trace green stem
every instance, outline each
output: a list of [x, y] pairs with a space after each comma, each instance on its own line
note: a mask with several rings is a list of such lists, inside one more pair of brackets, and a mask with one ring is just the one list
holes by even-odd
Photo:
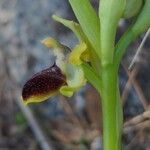
[[103, 142], [104, 150], [120, 150], [121, 148], [121, 135], [123, 118], [122, 109], [120, 98], [118, 82], [118, 70], [116, 66], [114, 65], [107, 65], [102, 68], [102, 92], [101, 90], [102, 102], [103, 120]]

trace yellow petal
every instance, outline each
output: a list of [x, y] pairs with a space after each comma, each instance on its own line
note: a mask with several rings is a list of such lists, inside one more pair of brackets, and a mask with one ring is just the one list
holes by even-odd
[[65, 96], [70, 97], [73, 95], [73, 94], [75, 90], [74, 88], [67, 86], [62, 86], [59, 91], [61, 91], [59, 92]]
[[86, 62], [90, 62], [90, 53], [88, 49], [87, 49], [82, 53], [81, 58], [81, 59], [85, 61]]
[[75, 47], [72, 51], [69, 56], [69, 63], [76, 65], [80, 65], [82, 62], [81, 57], [84, 61], [85, 60], [89, 59], [86, 57], [88, 57], [87, 53], [88, 53], [86, 44], [85, 43], [81, 43]]

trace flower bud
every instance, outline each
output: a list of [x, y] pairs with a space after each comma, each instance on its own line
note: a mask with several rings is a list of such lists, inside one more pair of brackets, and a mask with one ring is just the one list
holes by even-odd
[[126, 0], [126, 6], [124, 11], [123, 18], [126, 18], [127, 19], [138, 15], [143, 5], [143, 0]]
[[148, 30], [148, 29], [150, 26], [150, 0], [145, 0], [144, 3], [144, 4], [140, 13], [138, 16], [136, 21], [133, 27], [132, 28], [132, 32], [134, 35], [136, 37], [147, 30]]

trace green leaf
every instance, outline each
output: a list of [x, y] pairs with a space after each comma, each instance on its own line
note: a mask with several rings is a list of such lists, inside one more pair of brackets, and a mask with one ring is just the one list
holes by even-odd
[[100, 37], [99, 32], [100, 34], [100, 28], [99, 19], [96, 13], [90, 3], [89, 0], [69, 0], [69, 1], [76, 16], [81, 26], [83, 31], [87, 37], [92, 46], [98, 55], [100, 59]]
[[102, 82], [100, 76], [97, 75], [91, 66], [86, 63], [82, 63], [82, 65], [81, 65], [83, 69], [84, 73], [85, 76], [88, 81], [99, 91], [101, 91], [102, 87], [101, 84], [102, 86]]

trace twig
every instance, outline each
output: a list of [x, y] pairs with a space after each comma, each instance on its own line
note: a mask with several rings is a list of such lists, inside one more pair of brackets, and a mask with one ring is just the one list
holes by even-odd
[[[23, 113], [29, 124], [29, 125], [33, 132], [38, 142], [41, 147], [42, 150], [53, 150], [52, 146], [50, 145], [41, 129], [40, 128], [37, 122], [30, 109], [28, 106], [24, 106], [20, 99], [18, 98], [14, 99], [16, 100], [16, 102]], [[20, 97], [18, 95], [20, 94], [16, 94], [16, 97]], [[16, 93], [18, 93], [17, 91]]]
[[[48, 142], [44, 134], [39, 126], [37, 121], [36, 120], [29, 107], [24, 105], [20, 98], [18, 97], [20, 97], [20, 93], [21, 93], [19, 89], [20, 89], [20, 88], [15, 79], [11, 76], [8, 64], [6, 55], [3, 56], [5, 64], [4, 62], [5, 67], [4, 65], [5, 71], [5, 77], [8, 77], [5, 79], [9, 80], [9, 84], [12, 85], [13, 85], [13, 90], [10, 91], [11, 95], [14, 99], [16, 103], [24, 115], [24, 116], [26, 119], [31, 129], [32, 130], [35, 137], [42, 150], [53, 150], [52, 145], [51, 147], [50, 142]], [[8, 96], [8, 91], [7, 94]]]
[[128, 81], [127, 82], [123, 92], [122, 97], [123, 104], [124, 104], [126, 97], [127, 99], [129, 89], [130, 89], [132, 85], [130, 84], [132, 83], [134, 88], [137, 93], [140, 100], [145, 110], [149, 107], [147, 107], [147, 102], [142, 90], [141, 87], [140, 87], [138, 82], [135, 78], [136, 75], [138, 71], [138, 68], [137, 67], [132, 70], [130, 74], [129, 72], [126, 68], [122, 62], [122, 65], [126, 72], [129, 77]]
[[131, 126], [133, 126], [139, 123], [145, 121], [143, 120], [149, 119], [150, 121], [150, 110], [146, 111], [144, 113], [137, 116], [128, 121], [124, 124], [124, 127]]
[[123, 129], [123, 133], [126, 134], [130, 133], [134, 131], [137, 131], [142, 130], [148, 128], [150, 128], [150, 120], [147, 120], [145, 121], [133, 126], [128, 126]]
[[131, 70], [137, 59], [139, 54], [143, 47], [145, 42], [147, 39], [150, 33], [150, 28], [149, 28], [144, 37], [139, 47], [138, 48], [136, 53], [128, 68], [130, 70]]
[[137, 140], [139, 137], [141, 133], [141, 132], [142, 131], [138, 132], [130, 142], [125, 149], [126, 150], [131, 150], [133, 145], [136, 144]]
[[124, 104], [126, 99], [127, 99], [129, 91], [132, 86], [131, 81], [132, 83], [132, 81], [136, 75], [138, 71], [137, 69], [134, 69], [130, 74], [122, 62], [122, 65], [127, 74], [129, 78], [128, 77], [128, 81], [127, 81], [125, 86], [121, 97], [123, 104]]
[[71, 121], [78, 126], [82, 128], [81, 122], [80, 122], [79, 118], [75, 115], [73, 110], [71, 106], [70, 106], [68, 102], [65, 98], [64, 96], [60, 96], [61, 101], [60, 101], [62, 104], [66, 113], [70, 118]]
[[147, 100], [146, 99], [140, 86], [138, 82], [138, 81], [133, 78], [133, 81], [132, 82], [135, 89], [142, 104], [145, 110], [147, 110], [148, 106]]

